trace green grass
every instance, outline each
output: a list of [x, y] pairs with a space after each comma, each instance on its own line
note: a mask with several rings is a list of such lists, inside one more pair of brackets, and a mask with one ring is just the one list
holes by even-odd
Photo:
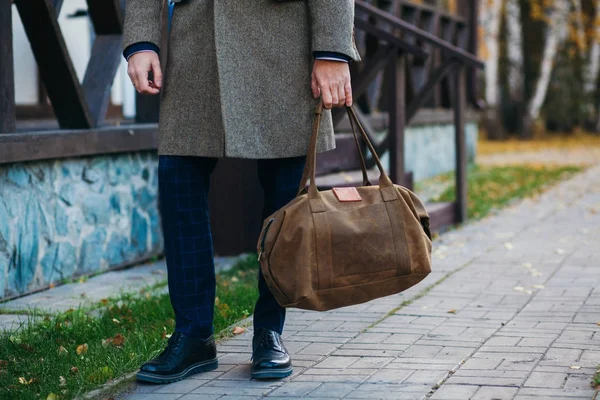
[[592, 386], [597, 389], [600, 389], [600, 366], [598, 366], [598, 369], [595, 374], [592, 380]]
[[[505, 206], [514, 200], [539, 194], [545, 190], [549, 185], [569, 177], [580, 171], [581, 167], [571, 166], [561, 167], [532, 165], [482, 167], [471, 165], [468, 171], [468, 217], [474, 219], [483, 218], [494, 210]], [[444, 202], [455, 200], [455, 186], [453, 184], [439, 196], [432, 200]], [[453, 179], [453, 174], [446, 174], [436, 178], [440, 181]]]
[[[155, 288], [146, 289], [136, 294], [124, 294], [118, 298], [103, 300], [95, 312], [95, 317], [90, 316], [89, 309], [78, 309], [56, 315], [31, 324], [26, 324], [16, 331], [0, 333], [0, 399], [70, 399], [101, 386], [110, 380], [134, 371], [143, 363], [161, 351], [174, 327], [174, 318], [168, 295], [152, 293]], [[217, 276], [217, 302], [215, 308], [215, 333], [221, 331], [251, 314], [258, 295], [257, 284], [258, 265], [255, 258], [248, 257], [231, 270]]]

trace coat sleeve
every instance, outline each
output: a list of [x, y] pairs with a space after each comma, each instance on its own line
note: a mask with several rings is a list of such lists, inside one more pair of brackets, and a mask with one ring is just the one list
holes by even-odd
[[342, 53], [354, 60], [359, 62], [360, 58], [354, 42], [354, 0], [308, 0], [309, 11], [311, 20], [312, 40], [312, 52], [318, 52], [322, 51]]
[[126, 5], [126, 10], [124, 26], [124, 33], [123, 48], [125, 49], [133, 44], [141, 42], [149, 42], [153, 44], [157, 47], [160, 47], [161, 41], [161, 22], [162, 0], [127, 0]]

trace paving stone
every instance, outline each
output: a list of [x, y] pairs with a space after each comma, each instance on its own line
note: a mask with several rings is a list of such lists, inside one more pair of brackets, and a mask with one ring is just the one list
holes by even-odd
[[289, 382], [269, 394], [270, 396], [291, 397], [299, 398], [308, 395], [312, 391], [321, 386], [321, 382], [297, 382]]
[[461, 385], [445, 384], [435, 391], [435, 393], [429, 399], [436, 400], [462, 400], [469, 399], [475, 394], [479, 387], [477, 386], [465, 385]]
[[519, 388], [503, 387], [498, 387], [496, 386], [492, 387], [488, 386], [486, 387], [480, 387], [475, 394], [470, 400], [512, 400], [516, 393]]
[[375, 372], [368, 380], [368, 382], [373, 383], [383, 383], [398, 384], [403, 382], [407, 378], [411, 375], [412, 371], [403, 370], [395, 369], [386, 369]]
[[185, 380], [182, 381], [164, 385], [153, 391], [153, 393], [170, 394], [186, 394], [191, 392], [195, 389], [201, 386], [208, 381], [192, 380]]
[[561, 388], [565, 383], [567, 378], [567, 374], [561, 373], [534, 372], [533, 372], [530, 376], [525, 382], [524, 386], [527, 387], [552, 388]]
[[[350, 357], [332, 356], [319, 363], [314, 366], [314, 368], [346, 368], [354, 363], [359, 360], [359, 357]], [[327, 373], [325, 370], [323, 373]]]
[[333, 398], [342, 398], [359, 386], [356, 384], [334, 383], [325, 383], [309, 393], [309, 397], [312, 398], [319, 397], [332, 399]]

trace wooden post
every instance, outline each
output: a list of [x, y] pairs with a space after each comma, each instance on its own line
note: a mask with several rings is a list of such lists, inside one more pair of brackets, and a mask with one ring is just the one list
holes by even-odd
[[[468, 46], [467, 50], [473, 55], [477, 55], [479, 45], [478, 28], [479, 4], [479, 0], [469, 0], [468, 11], [468, 21], [467, 19], [468, 27]], [[468, 72], [468, 96], [471, 103], [478, 105], [480, 102], [478, 90], [478, 78], [477, 69], [474, 67], [469, 67]]]
[[389, 134], [390, 143], [389, 147], [390, 157], [389, 175], [393, 182], [400, 184], [404, 184], [405, 171], [404, 136], [406, 116], [406, 60], [404, 55], [394, 52], [390, 57], [388, 74], [391, 82], [390, 86], [389, 121]]
[[455, 132], [456, 160], [456, 169], [455, 173], [456, 185], [456, 222], [461, 223], [467, 220], [467, 202], [468, 198], [467, 191], [467, 149], [465, 132], [466, 92], [466, 68], [463, 64], [455, 69], [453, 80], [453, 101]]
[[16, 128], [15, 123], [15, 97], [14, 76], [13, 53], [12, 16], [12, 2], [3, 0], [0, 4], [0, 133], [7, 133], [14, 132]]

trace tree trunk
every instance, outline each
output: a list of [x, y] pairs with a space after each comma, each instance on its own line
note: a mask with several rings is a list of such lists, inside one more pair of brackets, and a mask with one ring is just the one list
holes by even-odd
[[524, 124], [524, 129], [528, 135], [531, 135], [531, 131], [533, 124], [539, 116], [540, 112], [545, 100], [555, 61], [559, 47], [566, 39], [568, 32], [568, 21], [569, 7], [566, 1], [559, 0], [555, 2], [555, 6], [551, 9], [544, 50], [540, 67], [540, 73], [535, 88], [534, 93], [527, 108], [527, 115]]
[[595, 9], [595, 21], [594, 26], [595, 28], [589, 55], [589, 63], [587, 67], [586, 79], [584, 88], [587, 96], [590, 98], [590, 114], [595, 122], [592, 127], [596, 132], [600, 132], [600, 105], [594, 105], [596, 97], [595, 95], [598, 89], [598, 83], [600, 76], [600, 0], [596, 0]]
[[575, 13], [575, 23], [577, 39], [577, 45], [578, 53], [581, 59], [585, 59], [585, 54], [587, 43], [583, 18], [584, 17], [581, 0], [571, 0], [572, 2]]
[[498, 69], [500, 54], [499, 41], [500, 17], [502, 0], [490, 0], [482, 2], [481, 13], [481, 25], [484, 30], [484, 40], [486, 52], [485, 85], [485, 98], [488, 107], [497, 107], [499, 99], [499, 88]]
[[507, 56], [509, 65], [508, 82], [510, 95], [512, 101], [523, 101], [523, 84], [524, 68], [523, 45], [523, 28], [521, 22], [521, 8], [518, 0], [507, 0], [506, 7]]
[[499, 92], [500, 84], [498, 71], [499, 67], [500, 51], [499, 36], [501, 17], [502, 0], [490, 0], [481, 2], [480, 13], [480, 26], [483, 27], [483, 57], [486, 62], [486, 67], [484, 71], [485, 83], [485, 99], [487, 106], [482, 122], [489, 139], [500, 139], [505, 137], [504, 129], [500, 119], [498, 109], [500, 97]]

